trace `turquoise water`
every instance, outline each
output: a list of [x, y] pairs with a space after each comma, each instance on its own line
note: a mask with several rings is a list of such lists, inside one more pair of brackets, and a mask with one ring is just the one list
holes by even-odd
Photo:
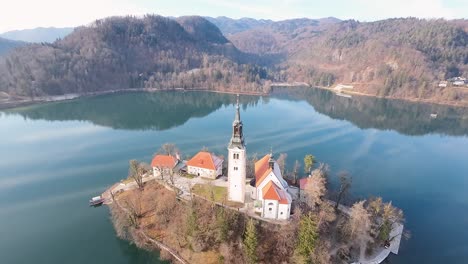
[[[106, 207], [90, 208], [87, 204], [88, 198], [100, 194], [106, 187], [127, 176], [127, 161], [133, 158], [148, 162], [162, 143], [175, 142], [184, 155], [192, 155], [205, 146], [212, 151], [225, 155], [233, 117], [235, 96], [210, 93], [168, 93], [138, 93], [110, 95], [10, 110], [0, 114], [0, 249], [1, 263], [159, 263], [157, 253], [146, 252], [116, 238]], [[412, 232], [412, 239], [404, 241], [399, 255], [390, 257], [390, 263], [468, 263], [468, 111], [464, 109], [357, 97], [350, 99], [336, 96], [326, 91], [311, 89], [286, 90], [277, 88], [270, 97], [241, 96], [243, 121], [248, 153], [286, 152], [290, 166], [307, 153], [313, 153], [319, 161], [330, 164], [333, 175], [345, 169], [353, 176], [352, 199], [366, 198], [372, 195], [382, 196], [404, 210], [407, 220], [406, 227]], [[439, 114], [437, 120], [429, 117], [434, 112]]]

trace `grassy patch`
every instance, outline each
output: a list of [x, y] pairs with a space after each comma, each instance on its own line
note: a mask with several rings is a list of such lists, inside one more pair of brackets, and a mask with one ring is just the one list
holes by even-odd
[[225, 187], [206, 185], [208, 184], [195, 184], [192, 189], [193, 193], [201, 196], [207, 199], [212, 201], [221, 203], [226, 202], [227, 198], [227, 188]]
[[125, 184], [125, 185], [136, 181], [132, 178], [129, 178], [121, 180], [121, 183]]
[[183, 177], [190, 179], [192, 179], [196, 177], [195, 175], [186, 173], [181, 173], [180, 176]]

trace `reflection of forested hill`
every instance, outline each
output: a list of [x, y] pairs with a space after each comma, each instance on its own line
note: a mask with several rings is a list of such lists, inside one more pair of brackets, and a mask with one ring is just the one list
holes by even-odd
[[[314, 107], [316, 111], [331, 117], [331, 118], [349, 121], [361, 128], [374, 128], [386, 130], [395, 130], [401, 133], [409, 135], [420, 135], [432, 133], [437, 133], [451, 135], [468, 135], [468, 108], [459, 108], [439, 105], [412, 103], [403, 101], [354, 96], [351, 99], [338, 96], [331, 92], [326, 90], [310, 88], [276, 88], [272, 93], [272, 97], [286, 98], [294, 100], [305, 100]], [[431, 113], [437, 113], [438, 117], [434, 119], [430, 117]]]
[[[13, 109], [6, 112], [19, 114], [27, 118], [34, 119], [57, 120], [63, 121], [68, 120], [72, 120], [89, 121], [97, 125], [111, 127], [117, 129], [148, 129], [163, 130], [178, 126], [183, 124], [191, 118], [196, 117], [202, 117], [207, 115], [223, 106], [235, 103], [236, 99], [234, 95], [213, 93], [188, 92], [184, 93], [180, 92], [159, 92], [157, 93], [133, 93], [108, 95], [89, 98], [84, 98], [73, 101], [31, 106], [23, 108]], [[241, 104], [256, 104], [259, 97], [249, 96], [241, 96]]]

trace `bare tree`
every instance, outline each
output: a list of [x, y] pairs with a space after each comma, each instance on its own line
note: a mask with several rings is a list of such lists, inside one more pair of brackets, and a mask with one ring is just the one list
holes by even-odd
[[255, 164], [258, 160], [258, 155], [259, 154], [255, 153], [251, 155], [250, 159], [247, 160], [246, 169], [248, 179], [249, 178], [254, 178], [255, 176]]
[[373, 239], [370, 234], [371, 228], [371, 222], [370, 215], [364, 207], [365, 200], [356, 203], [351, 207], [349, 220], [347, 226], [347, 230], [349, 233], [350, 237], [359, 243], [361, 257], [362, 255], [363, 257], [367, 246], [367, 243]]
[[285, 171], [287, 155], [286, 153], [280, 153], [280, 154], [277, 160], [276, 161], [280, 169], [282, 175], [286, 174], [285, 173]]
[[294, 165], [293, 172], [293, 179], [295, 185], [297, 182], [298, 175], [300, 167], [300, 162], [297, 160], [296, 160]]
[[129, 173], [129, 177], [133, 179], [137, 185], [139, 189], [142, 189], [144, 185], [143, 181], [143, 177], [142, 170], [138, 161], [134, 160], [130, 160]]
[[173, 186], [175, 183], [175, 176], [176, 174], [172, 168], [168, 168], [169, 178], [170, 181]]
[[311, 208], [315, 208], [315, 206], [322, 203], [322, 198], [326, 192], [326, 178], [324, 177], [325, 173], [323, 172], [321, 168], [319, 168], [313, 171], [312, 171], [311, 175], [307, 178], [307, 182], [305, 186], [304, 192], [307, 205]]
[[347, 172], [340, 172], [339, 174], [340, 182], [340, 186], [337, 199], [335, 206], [335, 210], [337, 210], [339, 205], [341, 201], [347, 194], [348, 193], [351, 186], [352, 179], [351, 178]]
[[324, 202], [320, 204], [317, 217], [318, 218], [317, 222], [317, 226], [319, 230], [323, 230], [327, 228], [331, 222], [333, 222], [336, 218], [336, 213], [331, 203], [327, 202]]
[[201, 151], [205, 152], [209, 152], [209, 148], [205, 146], [204, 145], [201, 149]]
[[175, 144], [171, 143], [166, 143], [162, 145], [160, 150], [159, 151], [159, 152], [164, 154], [167, 155], [175, 156], [178, 152], [178, 149]]
[[129, 218], [130, 225], [136, 228], [139, 228], [140, 223], [140, 219], [143, 215], [143, 212], [141, 200], [142, 192], [138, 190], [133, 193], [135, 194], [128, 197], [128, 198], [124, 200], [124, 205], [127, 210]]

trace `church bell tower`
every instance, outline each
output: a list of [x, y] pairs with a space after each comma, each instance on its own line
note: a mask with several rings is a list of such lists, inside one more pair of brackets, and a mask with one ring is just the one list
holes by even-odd
[[238, 202], [244, 203], [245, 198], [246, 178], [246, 150], [244, 142], [243, 131], [243, 126], [242, 122], [240, 118], [239, 99], [239, 95], [237, 95], [237, 100], [235, 118], [233, 122], [233, 127], [232, 136], [228, 146], [228, 200]]

